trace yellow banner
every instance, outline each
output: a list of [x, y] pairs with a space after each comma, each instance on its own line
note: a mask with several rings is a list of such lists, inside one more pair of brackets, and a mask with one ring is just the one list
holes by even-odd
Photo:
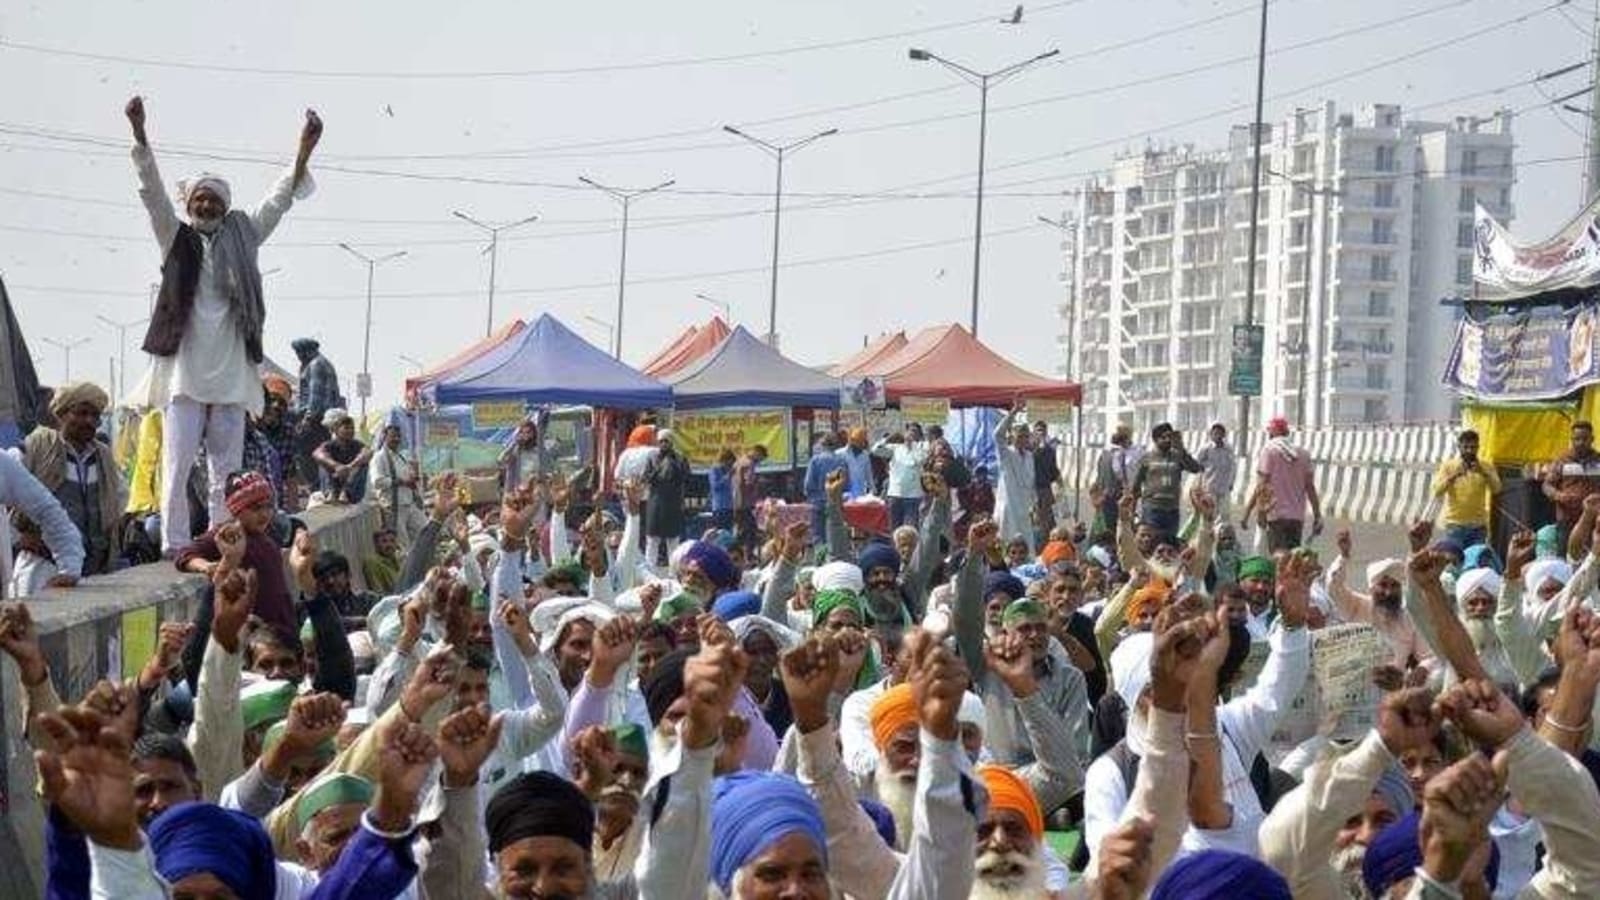
[[903, 420], [908, 423], [914, 422], [926, 425], [944, 425], [948, 418], [950, 404], [948, 398], [919, 397], [903, 396], [899, 402]]
[[1026, 405], [1026, 417], [1028, 421], [1043, 421], [1053, 424], [1067, 424], [1070, 420], [1073, 407], [1070, 402], [1063, 400], [1029, 399]]
[[527, 417], [527, 408], [525, 402], [518, 400], [509, 401], [480, 401], [472, 404], [473, 429], [477, 431], [484, 431], [516, 427]]
[[721, 451], [726, 448], [737, 454], [758, 443], [767, 449], [768, 456], [760, 469], [769, 470], [790, 468], [791, 462], [792, 412], [788, 409], [762, 408], [673, 412], [671, 425], [676, 449], [686, 457], [694, 470], [705, 470], [714, 466]]
[[136, 678], [155, 652], [157, 643], [158, 611], [154, 605], [122, 613], [121, 619], [121, 678], [126, 679]]

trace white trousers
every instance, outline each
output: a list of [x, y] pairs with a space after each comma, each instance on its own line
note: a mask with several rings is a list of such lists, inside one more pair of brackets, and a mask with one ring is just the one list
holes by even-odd
[[186, 490], [190, 470], [203, 443], [207, 455], [208, 485], [207, 503], [211, 526], [215, 528], [231, 519], [223, 499], [226, 477], [241, 467], [245, 426], [245, 412], [242, 406], [205, 404], [181, 396], [172, 398], [164, 412], [163, 424], [161, 516], [163, 550], [176, 550], [191, 543], [191, 522]]
[[657, 536], [646, 537], [645, 554], [645, 562], [654, 571], [663, 567], [657, 562], [659, 554], [665, 544], [665, 556], [670, 559], [672, 552], [678, 547], [681, 542], [679, 538], [665, 538]]

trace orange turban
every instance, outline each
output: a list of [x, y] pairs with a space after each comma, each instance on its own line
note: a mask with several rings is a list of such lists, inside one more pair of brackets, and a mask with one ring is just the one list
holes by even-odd
[[656, 429], [654, 425], [638, 425], [630, 432], [627, 442], [627, 447], [631, 448], [656, 444]]
[[1076, 557], [1076, 550], [1070, 541], [1052, 541], [1045, 544], [1039, 554], [1040, 562], [1047, 567], [1051, 567], [1061, 562], [1073, 561]]
[[279, 376], [269, 375], [263, 381], [266, 390], [275, 396], [287, 400], [292, 397], [292, 388], [287, 380]]
[[917, 708], [910, 685], [906, 683], [901, 683], [889, 689], [875, 701], [870, 710], [869, 719], [876, 745], [881, 752], [885, 749], [895, 733], [907, 724], [916, 724], [918, 720]]
[[1041, 807], [1031, 787], [1010, 768], [998, 765], [986, 764], [976, 767], [976, 773], [989, 793], [991, 809], [1011, 810], [1022, 816], [1036, 839], [1042, 838], [1045, 829]]
[[851, 441], [864, 442], [868, 441], [868, 432], [866, 428], [862, 427], [857, 427], [850, 430], [848, 437]]
[[1165, 604], [1171, 593], [1170, 587], [1163, 581], [1159, 579], [1155, 579], [1133, 594], [1127, 606], [1126, 615], [1127, 620], [1131, 622], [1137, 622], [1147, 607], [1153, 607], [1157, 611]]

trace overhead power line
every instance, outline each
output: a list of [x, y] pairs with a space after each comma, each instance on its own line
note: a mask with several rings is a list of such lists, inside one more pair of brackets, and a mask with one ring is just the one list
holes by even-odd
[[[634, 62], [546, 68], [463, 71], [409, 69], [382, 71], [335, 70], [230, 65], [90, 52], [43, 44], [8, 40], [0, 41], [0, 48], [41, 55], [152, 68], [252, 76], [366, 80], [473, 80], [529, 78], [669, 69], [738, 63], [900, 40], [911, 37], [990, 24], [995, 20], [991, 13], [978, 17], [886, 33], [733, 54], [664, 58]], [[1058, 0], [1032, 7], [1028, 12], [1031, 17], [1088, 0]]]

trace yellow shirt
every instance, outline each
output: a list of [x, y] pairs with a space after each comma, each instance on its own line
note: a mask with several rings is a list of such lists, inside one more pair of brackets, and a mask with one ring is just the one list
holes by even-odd
[[1443, 498], [1442, 519], [1445, 526], [1489, 526], [1493, 495], [1501, 490], [1501, 482], [1493, 464], [1480, 459], [1475, 469], [1467, 470], [1458, 456], [1443, 462], [1436, 471], [1432, 486], [1433, 496]]
[[126, 512], [143, 514], [159, 512], [161, 496], [161, 460], [163, 433], [162, 413], [158, 410], [151, 410], [140, 419], [138, 431], [138, 439], [132, 476], [130, 480], [130, 495]]

